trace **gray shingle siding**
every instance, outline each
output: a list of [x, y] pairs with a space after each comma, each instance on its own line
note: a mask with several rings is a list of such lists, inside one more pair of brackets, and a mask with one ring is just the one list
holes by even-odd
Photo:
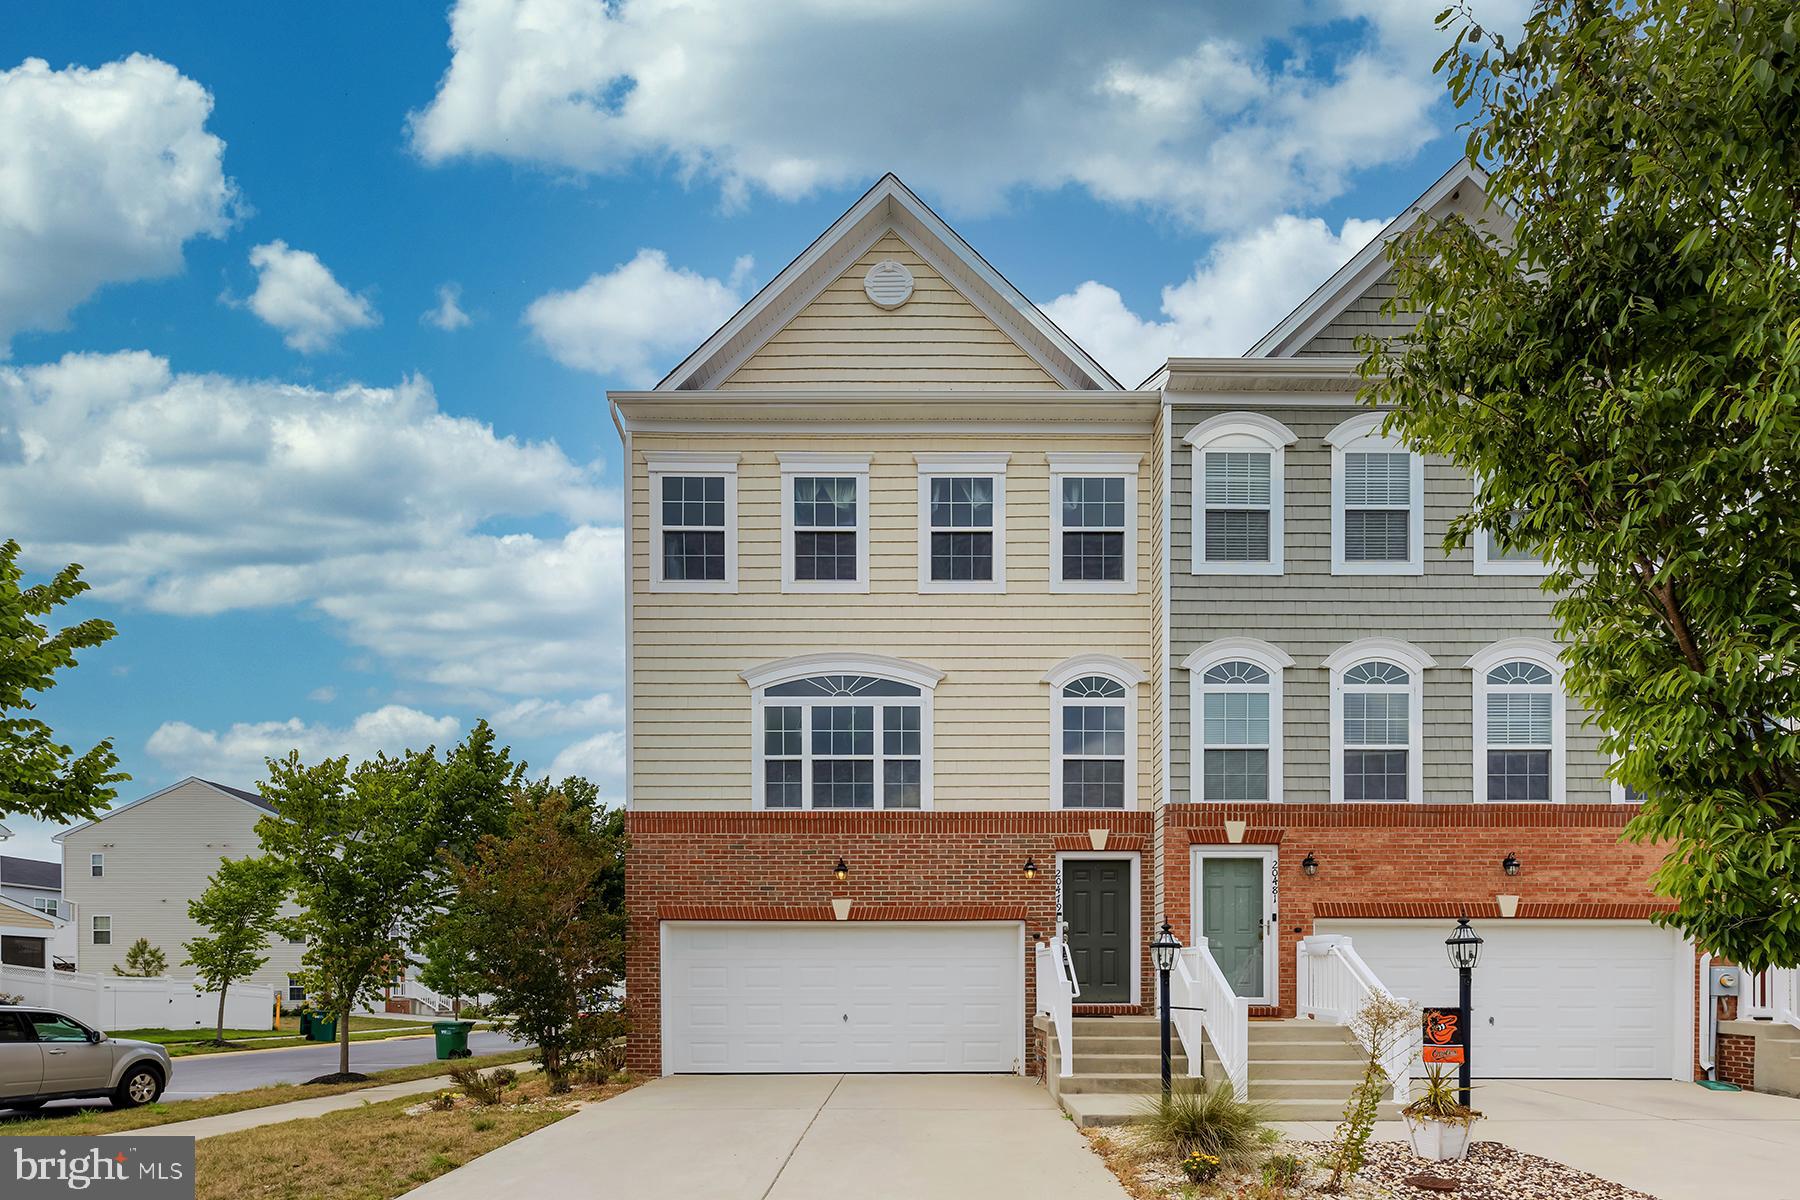
[[[1190, 674], [1176, 664], [1197, 648], [1220, 637], [1248, 635], [1280, 647], [1296, 661], [1283, 677], [1284, 800], [1297, 803], [1329, 801], [1329, 673], [1321, 661], [1343, 645], [1367, 636], [1394, 636], [1418, 646], [1439, 664], [1423, 680], [1423, 777], [1426, 802], [1473, 802], [1473, 674], [1462, 665], [1474, 652], [1507, 637], [1555, 638], [1549, 600], [1533, 576], [1475, 575], [1469, 548], [1446, 558], [1440, 546], [1451, 519], [1466, 510], [1471, 488], [1466, 477], [1443, 462], [1426, 461], [1423, 576], [1349, 576], [1331, 574], [1331, 449], [1322, 439], [1342, 421], [1363, 411], [1359, 406], [1272, 406], [1259, 410], [1287, 425], [1298, 438], [1285, 455], [1285, 574], [1278, 576], [1195, 575], [1191, 571], [1193, 449], [1179, 441], [1196, 423], [1242, 406], [1181, 405], [1176, 410], [1171, 496], [1171, 626], [1170, 801], [1190, 799]], [[1572, 702], [1567, 709], [1567, 801], [1601, 803], [1611, 799], [1596, 731], [1583, 725], [1584, 715]]]
[[1410, 331], [1417, 319], [1412, 314], [1400, 314], [1392, 317], [1381, 314], [1381, 307], [1395, 295], [1396, 290], [1389, 272], [1384, 274], [1314, 336], [1293, 352], [1296, 357], [1356, 353], [1355, 338], [1365, 334], [1390, 337]]

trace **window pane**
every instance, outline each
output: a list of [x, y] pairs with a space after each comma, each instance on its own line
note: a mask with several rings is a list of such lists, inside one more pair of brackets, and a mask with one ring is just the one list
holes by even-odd
[[1525, 661], [1514, 661], [1501, 664], [1487, 672], [1487, 683], [1494, 685], [1504, 685], [1511, 684], [1541, 686], [1550, 686], [1554, 681], [1550, 671], [1538, 664]]
[[1343, 740], [1346, 745], [1356, 746], [1407, 745], [1410, 741], [1410, 695], [1406, 693], [1375, 693], [1345, 692], [1343, 707]]
[[1487, 696], [1487, 743], [1494, 746], [1547, 745], [1552, 741], [1552, 698], [1548, 693], [1492, 692]]
[[1270, 560], [1270, 516], [1266, 510], [1208, 509], [1205, 514], [1205, 533], [1204, 556], [1208, 562], [1266, 562]]
[[1206, 749], [1203, 761], [1203, 796], [1207, 801], [1230, 800], [1260, 801], [1269, 799], [1269, 751], [1265, 749]]
[[852, 760], [815, 760], [813, 767], [813, 807], [818, 808], [874, 808], [874, 762], [869, 759]]
[[1064, 533], [1063, 538], [1063, 579], [1070, 581], [1122, 581], [1124, 577], [1124, 533]]
[[1410, 557], [1410, 515], [1408, 511], [1390, 510], [1361, 510], [1347, 508], [1344, 514], [1344, 556], [1346, 561], [1408, 561]]
[[771, 757], [798, 757], [802, 752], [802, 708], [789, 706], [765, 707], [765, 736], [764, 755]]
[[1408, 799], [1408, 752], [1402, 750], [1380, 751], [1346, 750], [1344, 756], [1344, 798], [1348, 801], [1370, 800], [1379, 801], [1403, 801]]
[[1205, 500], [1208, 505], [1266, 506], [1270, 503], [1271, 488], [1270, 456], [1267, 452], [1240, 451], [1236, 452], [1208, 452], [1204, 457], [1205, 485]]
[[1344, 455], [1344, 502], [1346, 507], [1405, 508], [1411, 504], [1411, 454], [1402, 452], [1351, 452]]
[[1119, 477], [1067, 478], [1063, 480], [1063, 524], [1065, 528], [1121, 529], [1125, 526], [1124, 479]]
[[916, 760], [884, 762], [883, 806], [887, 808], [920, 808], [922, 799], [921, 778], [921, 763]]
[[725, 534], [713, 532], [665, 532], [663, 536], [663, 567], [665, 580], [725, 580]]
[[1265, 693], [1235, 692], [1209, 692], [1203, 698], [1203, 739], [1206, 746], [1242, 746], [1265, 745], [1269, 742], [1270, 722], [1270, 696]]
[[930, 480], [930, 523], [933, 528], [991, 528], [993, 524], [993, 479], [988, 477], [935, 477]]
[[1493, 801], [1550, 801], [1550, 750], [1518, 750], [1492, 751], [1488, 753], [1488, 800]]
[[1125, 753], [1125, 712], [1123, 706], [1103, 705], [1066, 705], [1063, 714], [1063, 751], [1064, 755], [1124, 757]]
[[1344, 678], [1345, 684], [1379, 684], [1404, 686], [1410, 682], [1410, 676], [1407, 671], [1395, 664], [1383, 661], [1371, 661], [1354, 665], [1345, 672]]
[[796, 532], [795, 537], [794, 567], [796, 580], [835, 580], [854, 581], [857, 577], [856, 533], [826, 533]]
[[856, 479], [852, 477], [817, 478], [799, 477], [794, 480], [794, 520], [797, 528], [854, 528], [856, 524]]
[[1231, 683], [1266, 684], [1271, 683], [1271, 677], [1268, 671], [1253, 663], [1242, 661], [1232, 661], [1217, 664], [1206, 671], [1203, 676], [1203, 682], [1210, 684], [1227, 684]]
[[869, 706], [817, 706], [812, 709], [812, 752], [816, 755], [849, 755], [872, 756], [874, 752], [873, 708]]
[[853, 675], [833, 675], [813, 677], [769, 686], [764, 693], [768, 696], [915, 696], [921, 695], [917, 686], [876, 677]]
[[931, 536], [931, 579], [935, 581], [991, 581], [993, 577], [993, 534], [988, 532], [953, 533], [933, 532]]
[[1104, 676], [1092, 675], [1078, 678], [1063, 686], [1063, 695], [1070, 697], [1085, 697], [1110, 698], [1123, 697], [1125, 693], [1124, 685], [1113, 679]]
[[1063, 806], [1073, 808], [1124, 808], [1124, 762], [1119, 760], [1068, 760], [1063, 763]]
[[921, 710], [915, 707], [889, 707], [884, 710], [883, 721], [883, 755], [893, 757], [918, 757], [921, 753], [921, 738], [920, 734]]
[[802, 806], [802, 790], [803, 778], [802, 763], [797, 760], [765, 760], [765, 806], [769, 808], [798, 808]]

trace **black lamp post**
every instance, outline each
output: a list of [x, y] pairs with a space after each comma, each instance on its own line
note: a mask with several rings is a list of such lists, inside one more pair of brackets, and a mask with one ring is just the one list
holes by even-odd
[[1478, 962], [1483, 939], [1473, 931], [1466, 914], [1458, 918], [1457, 926], [1445, 943], [1450, 962], [1459, 972], [1459, 1002], [1462, 1027], [1463, 1056], [1459, 1069], [1459, 1102], [1466, 1107], [1470, 1106], [1472, 1029], [1472, 971]]
[[1169, 976], [1182, 945], [1165, 920], [1150, 947], [1154, 966], [1159, 974], [1159, 983], [1161, 1078], [1163, 1095], [1166, 1100], [1171, 1095], [1172, 1087], [1171, 1060], [1171, 1011], [1169, 987]]

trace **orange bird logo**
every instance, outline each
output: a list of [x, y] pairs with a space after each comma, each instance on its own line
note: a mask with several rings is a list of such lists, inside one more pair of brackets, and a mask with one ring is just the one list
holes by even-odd
[[1435, 1045], [1448, 1045], [1456, 1039], [1457, 1015], [1434, 1010], [1427, 1015], [1427, 1036]]

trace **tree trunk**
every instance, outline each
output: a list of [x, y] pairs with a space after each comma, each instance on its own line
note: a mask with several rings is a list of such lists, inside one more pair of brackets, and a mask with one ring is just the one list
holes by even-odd
[[225, 1026], [226, 996], [229, 980], [221, 981], [215, 1042], [220, 1045], [224, 1045], [223, 1031]]
[[341, 1024], [339, 1030], [339, 1043], [340, 1055], [339, 1074], [348, 1074], [350, 1070], [350, 1012], [351, 1006], [347, 1004], [341, 1015]]
[[462, 998], [459, 996], [453, 996], [452, 1001], [452, 1013], [453, 1019], [460, 1019], [460, 1015], [462, 1006]]

